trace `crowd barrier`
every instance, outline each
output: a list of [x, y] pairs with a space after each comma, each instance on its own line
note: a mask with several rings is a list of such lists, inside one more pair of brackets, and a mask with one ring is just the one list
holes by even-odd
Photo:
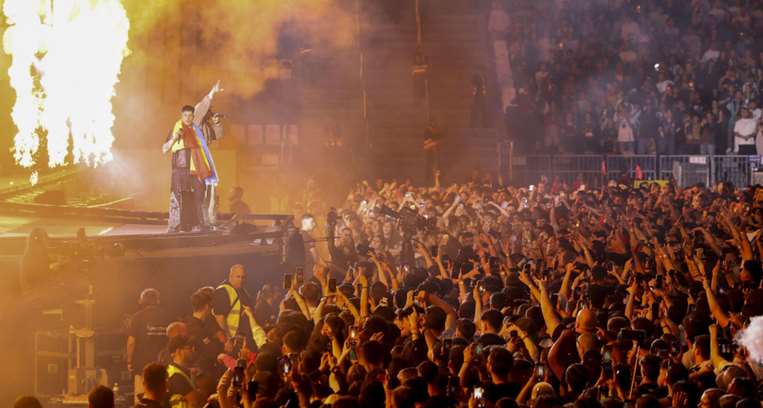
[[712, 185], [718, 182], [729, 182], [737, 186], [745, 186], [759, 183], [756, 177], [759, 169], [763, 170], [760, 156], [720, 155], [526, 155], [524, 156], [510, 156], [507, 161], [508, 178], [512, 185], [521, 186], [535, 184], [544, 176], [551, 180], [556, 179], [569, 184], [581, 183], [593, 187], [604, 185], [611, 180], [629, 179], [656, 180], [672, 180], [682, 187], [698, 184]]

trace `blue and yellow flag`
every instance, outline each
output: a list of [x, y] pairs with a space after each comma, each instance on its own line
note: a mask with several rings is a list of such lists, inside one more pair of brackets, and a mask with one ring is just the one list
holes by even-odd
[[178, 120], [173, 128], [172, 134], [175, 135], [180, 129], [182, 132], [182, 137], [172, 147], [173, 153], [183, 149], [190, 149], [190, 172], [209, 185], [217, 185], [219, 180], [211, 153], [200, 128], [196, 125], [188, 126], [184, 125], [182, 121]]

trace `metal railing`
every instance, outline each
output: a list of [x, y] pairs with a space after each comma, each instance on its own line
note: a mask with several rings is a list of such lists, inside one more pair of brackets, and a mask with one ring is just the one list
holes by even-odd
[[673, 180], [679, 185], [684, 187], [700, 183], [708, 186], [720, 182], [729, 182], [737, 186], [745, 186], [753, 184], [755, 172], [761, 167], [762, 172], [761, 156], [668, 155], [526, 155], [524, 156], [511, 156], [504, 162], [509, 164], [503, 167], [512, 185], [524, 185], [535, 184], [544, 176], [550, 179], [557, 178], [561, 181], [570, 184], [580, 183], [590, 186], [601, 186], [612, 180], [617, 180], [622, 178], [652, 180]]

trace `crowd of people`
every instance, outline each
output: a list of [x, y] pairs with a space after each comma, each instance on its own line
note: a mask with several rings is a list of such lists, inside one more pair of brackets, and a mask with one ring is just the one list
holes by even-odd
[[[418, 187], [408, 182], [364, 182], [355, 184], [338, 209], [320, 207], [321, 187], [311, 183], [300, 201], [298, 237], [305, 256], [285, 267], [282, 281], [252, 287], [246, 273], [274, 276], [255, 265], [232, 265], [222, 284], [200, 288], [191, 294], [163, 294], [151, 287], [137, 295], [140, 308], [126, 328], [125, 370], [131, 373], [130, 395], [126, 400], [117, 387], [96, 386], [89, 395], [90, 408], [113, 408], [120, 399], [137, 408], [332, 407], [340, 408], [507, 407], [761, 407], [763, 390], [763, 186], [743, 187], [722, 183], [681, 188], [672, 183], [611, 183], [595, 188], [542, 180], [527, 188], [504, 187], [485, 175], [460, 184], [442, 185], [436, 170], [432, 186]], [[490, 32], [495, 40], [506, 41], [515, 97], [505, 113], [509, 133], [521, 153], [754, 154], [763, 152], [761, 93], [763, 71], [763, 0], [532, 0], [492, 1]], [[187, 315], [170, 319], [164, 304], [187, 297]], [[249, 212], [239, 188], [231, 196], [231, 209], [240, 219]], [[43, 406], [32, 396], [18, 398], [14, 408], [37, 408]], [[485, 94], [485, 79], [473, 80], [476, 96]], [[29, 250], [26, 265], [33, 270], [40, 254]], [[32, 249], [44, 247], [44, 236], [32, 236]], [[437, 144], [432, 124], [425, 145]], [[483, 127], [484, 118], [472, 121], [472, 126]]]
[[704, 0], [682, 1], [646, 0], [588, 1], [545, 0], [539, 1], [495, 0], [490, 15], [490, 28], [494, 39], [506, 41], [516, 97], [506, 110], [507, 127], [518, 148], [524, 152], [655, 154], [753, 154], [763, 151], [760, 100], [763, 61], [760, 44], [763, 34], [763, 3], [755, 0]]
[[599, 189], [571, 189], [542, 182], [529, 188], [502, 187], [480, 177], [462, 185], [423, 187], [394, 182], [358, 183], [339, 210], [330, 212], [314, 231], [309, 221], [302, 232], [308, 257], [305, 267], [286, 271], [283, 285], [271, 283], [248, 295], [245, 272], [258, 267], [234, 265], [223, 285], [198, 289], [191, 297], [188, 318], [170, 323], [161, 320], [160, 294], [151, 288], [140, 294], [141, 311], [133, 317], [128, 333], [128, 366], [136, 376], [137, 407], [268, 407], [272, 406], [397, 407], [461, 406], [478, 407], [624, 407], [760, 407], [763, 372], [758, 344], [763, 303], [763, 237], [763, 188], [738, 188], [725, 184], [680, 189], [673, 185], [625, 186], [614, 182]]

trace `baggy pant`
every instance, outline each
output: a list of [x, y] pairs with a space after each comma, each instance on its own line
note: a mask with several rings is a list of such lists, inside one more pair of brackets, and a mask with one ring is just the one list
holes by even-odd
[[202, 212], [204, 225], [208, 227], [212, 227], [216, 222], [217, 201], [216, 196], [216, 186], [211, 184], [205, 185], [203, 201], [203, 207]]
[[168, 222], [168, 232], [191, 231], [195, 229], [200, 229], [204, 224], [203, 208], [204, 196], [204, 184], [199, 181], [193, 187], [190, 191], [171, 191], [170, 196], [170, 202]]

